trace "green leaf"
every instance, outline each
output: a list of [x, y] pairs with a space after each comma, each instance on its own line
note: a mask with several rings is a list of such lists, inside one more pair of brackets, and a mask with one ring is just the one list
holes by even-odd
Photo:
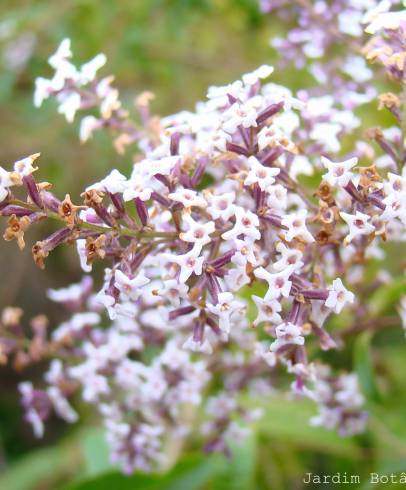
[[310, 449], [324, 453], [338, 455], [354, 459], [358, 458], [362, 455], [360, 449], [353, 438], [342, 438], [332, 431], [317, 427], [313, 427], [309, 424], [309, 420], [315, 413], [315, 409], [313, 404], [306, 400], [291, 400], [278, 396], [274, 396], [261, 404], [265, 412], [259, 423], [259, 430], [265, 435], [269, 436], [274, 440], [293, 443], [300, 448]]
[[402, 276], [392, 280], [390, 284], [386, 284], [377, 289], [370, 298], [369, 303], [369, 311], [373, 317], [378, 317], [394, 306], [398, 304], [401, 296], [406, 294], [406, 284], [404, 276]]
[[105, 437], [105, 430], [101, 428], [86, 431], [81, 442], [83, 450], [86, 468], [85, 470], [87, 476], [94, 476], [101, 473], [106, 472], [107, 469], [112, 468], [112, 464], [110, 460], [110, 455], [109, 448], [107, 445]]
[[0, 479], [0, 488], [10, 490], [24, 490], [37, 489], [43, 487], [43, 482], [50, 482], [59, 480], [71, 472], [72, 469], [79, 466], [81, 461], [81, 454], [70, 444], [61, 444], [57, 447], [51, 447], [42, 449], [38, 449], [11, 466]]
[[368, 401], [377, 401], [379, 398], [379, 394], [375, 379], [374, 369], [371, 357], [371, 346], [372, 332], [365, 332], [358, 336], [355, 342], [354, 351], [354, 365], [362, 391]]
[[186, 457], [173, 468], [168, 474], [160, 475], [134, 474], [136, 475], [126, 476], [117, 471], [104, 474], [92, 479], [87, 479], [80, 482], [63, 487], [63, 490], [173, 490], [199, 490], [214, 476], [224, 469], [224, 462], [217, 456], [206, 456], [198, 454]]
[[257, 441], [254, 433], [251, 433], [239, 444], [232, 445], [231, 451], [232, 453], [231, 457], [226, 462], [225, 470], [213, 481], [215, 490], [255, 490], [255, 471], [257, 455]]

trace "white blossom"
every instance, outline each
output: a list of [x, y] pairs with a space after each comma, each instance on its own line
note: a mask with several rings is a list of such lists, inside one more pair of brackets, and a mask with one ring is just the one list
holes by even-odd
[[164, 254], [164, 257], [169, 261], [177, 264], [180, 266], [180, 270], [179, 281], [184, 284], [192, 274], [199, 275], [202, 273], [204, 258], [199, 256], [200, 252], [200, 247], [195, 245], [190, 251], [185, 254], [181, 255]]
[[302, 209], [297, 212], [287, 215], [281, 220], [282, 225], [287, 227], [289, 229], [285, 233], [285, 238], [289, 243], [295, 238], [299, 238], [304, 241], [308, 243], [314, 242], [315, 240], [313, 236], [307, 228], [306, 223], [307, 213], [307, 209]]
[[245, 185], [251, 185], [257, 183], [262, 191], [266, 191], [275, 181], [274, 177], [279, 174], [280, 170], [279, 168], [274, 168], [266, 167], [259, 162], [256, 157], [250, 157], [247, 161], [249, 167], [249, 171], [247, 176], [244, 182]]
[[211, 241], [210, 235], [215, 231], [215, 225], [213, 221], [209, 221], [205, 223], [201, 223], [194, 220], [190, 214], [185, 213], [183, 216], [183, 221], [187, 226], [187, 231], [180, 233], [179, 237], [186, 242], [193, 243], [201, 248], [205, 245]]
[[328, 286], [329, 294], [325, 302], [325, 306], [329, 308], [334, 310], [336, 314], [340, 313], [344, 306], [348, 303], [353, 303], [355, 298], [354, 294], [346, 289], [342, 283], [341, 279], [337, 277], [333, 282], [332, 286]]
[[292, 273], [292, 269], [293, 268], [289, 267], [284, 270], [280, 272], [275, 273], [271, 273], [262, 267], [258, 267], [260, 268], [255, 269], [254, 273], [257, 278], [265, 280], [268, 284], [269, 288], [264, 298], [266, 301], [279, 298], [280, 296], [287, 297], [289, 296], [292, 284], [289, 278]]
[[267, 300], [259, 297], [253, 294], [252, 298], [257, 307], [258, 313], [256, 318], [253, 323], [255, 326], [263, 322], [270, 322], [274, 324], [278, 324], [282, 322], [282, 319], [279, 313], [281, 312], [282, 308], [280, 302], [276, 299], [271, 299]]
[[351, 158], [347, 160], [340, 162], [333, 162], [325, 157], [321, 157], [321, 161], [324, 166], [328, 171], [327, 173], [323, 175], [323, 179], [327, 182], [332, 186], [336, 186], [345, 187], [354, 176], [350, 170], [357, 164], [358, 158]]
[[345, 242], [349, 243], [355, 238], [361, 235], [368, 235], [375, 231], [375, 227], [368, 222], [370, 218], [369, 216], [359, 211], [357, 211], [355, 215], [352, 215], [344, 212], [340, 212], [340, 215], [349, 227], [349, 234], [345, 238]]
[[230, 230], [222, 234], [222, 239], [227, 240], [233, 239], [241, 235], [251, 238], [253, 240], [260, 240], [261, 234], [258, 229], [259, 225], [259, 221], [258, 216], [250, 211], [243, 208], [239, 206], [236, 206], [235, 211], [235, 217], [236, 221], [234, 227]]
[[142, 273], [137, 275], [131, 279], [119, 270], [116, 270], [114, 275], [115, 281], [114, 285], [124, 296], [131, 300], [137, 300], [142, 293], [142, 287], [149, 283], [150, 279], [146, 278]]

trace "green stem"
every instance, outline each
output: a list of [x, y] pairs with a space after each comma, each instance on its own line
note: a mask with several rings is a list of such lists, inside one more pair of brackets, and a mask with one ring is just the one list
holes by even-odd
[[[170, 232], [150, 230], [135, 230], [122, 226], [117, 226], [117, 228], [106, 226], [102, 226], [80, 220], [76, 225], [82, 228], [94, 231], [100, 233], [115, 232], [122, 236], [130, 236], [136, 238], [161, 238], [174, 239], [178, 237], [178, 233], [174, 232]], [[18, 199], [13, 199], [8, 202], [11, 204], [16, 205], [35, 212], [40, 211], [45, 212], [49, 218], [56, 220], [60, 222], [64, 222], [63, 218], [53, 211], [39, 209], [33, 204], [28, 203]]]

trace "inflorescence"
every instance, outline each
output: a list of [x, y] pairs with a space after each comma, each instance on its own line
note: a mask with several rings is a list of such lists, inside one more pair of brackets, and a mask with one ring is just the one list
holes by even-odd
[[[0, 169], [0, 214], [9, 222], [3, 237], [25, 247], [25, 233], [38, 221], [53, 220], [59, 228], [31, 248], [35, 261], [42, 269], [49, 254], [62, 243], [75, 246], [85, 275], [80, 283], [47, 293], [50, 299], [64, 306], [71, 316], [48, 334], [46, 317], [33, 318], [29, 337], [24, 331], [20, 308], [5, 308], [1, 318], [0, 342], [2, 363], [10, 357], [18, 370], [43, 358], [51, 361], [41, 389], [26, 381], [19, 386], [27, 418], [38, 437], [43, 435], [45, 421], [53, 411], [71, 424], [79, 418], [71, 402], [76, 392], [97, 410], [104, 422], [113, 458], [126, 472], [166, 465], [168, 438], [184, 439], [197, 426], [207, 451], [228, 451], [228, 440], [243, 437], [261, 411], [244, 405], [246, 394], [265, 397], [289, 379], [293, 395], [311, 398], [319, 409], [312, 422], [347, 435], [363, 431], [367, 417], [355, 374], [340, 372], [316, 359], [315, 351], [341, 348], [353, 325], [375, 328], [391, 319], [374, 318], [364, 300], [368, 292], [363, 273], [371, 260], [385, 261], [384, 241], [403, 242], [406, 237], [405, 109], [406, 10], [390, 11], [393, 1], [277, 2], [262, 0], [263, 12], [275, 10], [295, 25], [286, 38], [273, 41], [299, 68], [309, 67], [316, 81], [315, 87], [293, 94], [288, 88], [267, 81], [274, 69], [266, 64], [225, 87], [209, 87], [206, 101], [197, 104], [195, 112], [182, 112], [161, 119], [150, 112], [151, 93], [141, 94], [136, 100], [136, 122], [123, 107], [112, 77], [98, 79], [97, 73], [107, 60], [102, 53], [78, 68], [71, 63], [70, 40], [64, 40], [49, 62], [55, 73], [51, 79], [37, 78], [34, 100], [36, 106], [53, 97], [69, 123], [85, 111], [79, 130], [82, 142], [103, 128], [112, 132], [119, 153], [136, 144], [140, 152], [129, 177], [116, 170], [84, 190], [80, 204], [54, 194], [49, 183], [38, 180], [38, 153], [16, 162], [12, 170]], [[360, 139], [352, 151], [343, 155], [342, 139], [362, 124], [354, 109], [379, 97], [379, 106], [393, 114], [394, 127], [369, 129], [367, 135], [379, 149]], [[372, 72], [361, 53], [396, 84], [400, 92], [377, 95]], [[94, 291], [91, 274], [94, 261], [106, 263], [103, 285]], [[348, 311], [348, 330], [330, 331], [329, 318]], [[302, 184], [302, 174], [311, 175], [314, 188]], [[405, 325], [406, 309], [404, 298], [398, 309]], [[391, 279], [383, 269], [378, 284]], [[364, 46], [363, 29], [372, 36]], [[248, 313], [255, 305], [256, 317]]]

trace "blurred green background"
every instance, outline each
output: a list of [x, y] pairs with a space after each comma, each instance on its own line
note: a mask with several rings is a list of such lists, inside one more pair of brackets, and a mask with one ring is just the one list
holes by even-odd
[[[156, 93], [153, 110], [162, 115], [193, 108], [196, 101], [203, 99], [209, 84], [226, 84], [263, 63], [274, 63], [276, 54], [269, 46], [270, 33], [287, 31], [278, 20], [260, 15], [256, 0], [51, 0], [44, 1], [2, 0], [0, 4], [0, 125], [2, 148], [1, 163], [5, 168], [24, 155], [41, 152], [39, 177], [54, 183], [58, 194], [70, 193], [75, 203], [83, 187], [102, 176], [114, 166], [125, 173], [130, 167], [131, 155], [117, 156], [107, 135], [99, 131], [91, 142], [81, 146], [78, 140], [78, 124], [68, 126], [52, 102], [46, 102], [41, 110], [34, 110], [32, 98], [35, 77], [52, 75], [46, 60], [64, 37], [71, 37], [76, 62], [80, 63], [103, 51], [109, 61], [102, 74], [114, 74], [123, 100], [131, 108], [135, 96], [146, 89]], [[242, 448], [236, 448], [232, 462], [217, 456], [203, 456], [191, 451], [169, 475], [123, 477], [110, 468], [102, 434], [83, 407], [83, 425], [70, 427], [52, 419], [43, 441], [36, 441], [23, 421], [16, 391], [16, 382], [27, 377], [39, 379], [43, 367], [18, 375], [8, 368], [1, 368], [0, 433], [0, 490], [42, 490], [62, 488], [90, 490], [151, 489], [300, 489], [305, 472], [360, 474], [363, 488], [368, 488], [369, 471], [385, 473], [406, 471], [405, 356], [403, 334], [400, 328], [373, 336], [367, 333], [360, 336], [342, 353], [328, 354], [336, 366], [358, 371], [371, 417], [366, 435], [347, 439], [308, 426], [308, 419], [315, 409], [306, 402], [294, 402], [278, 397], [263, 401], [266, 415]], [[79, 279], [81, 275], [75, 254], [63, 247], [51, 256], [44, 272], [36, 269], [31, 259], [30, 246], [21, 254], [13, 243], [0, 243], [0, 306], [21, 305], [29, 317], [45, 311], [54, 326], [63, 319], [59, 310], [46, 300], [45, 292], [48, 287], [60, 287]], [[375, 292], [371, 300], [380, 313], [392, 312], [404, 286], [401, 278], [392, 286]], [[296, 75], [276, 74], [274, 79], [294, 88], [300, 83]], [[29, 236], [29, 245], [50, 231], [39, 225]], [[338, 329], [351, 320], [344, 317]], [[370, 271], [373, 276], [378, 270], [377, 266]]]

